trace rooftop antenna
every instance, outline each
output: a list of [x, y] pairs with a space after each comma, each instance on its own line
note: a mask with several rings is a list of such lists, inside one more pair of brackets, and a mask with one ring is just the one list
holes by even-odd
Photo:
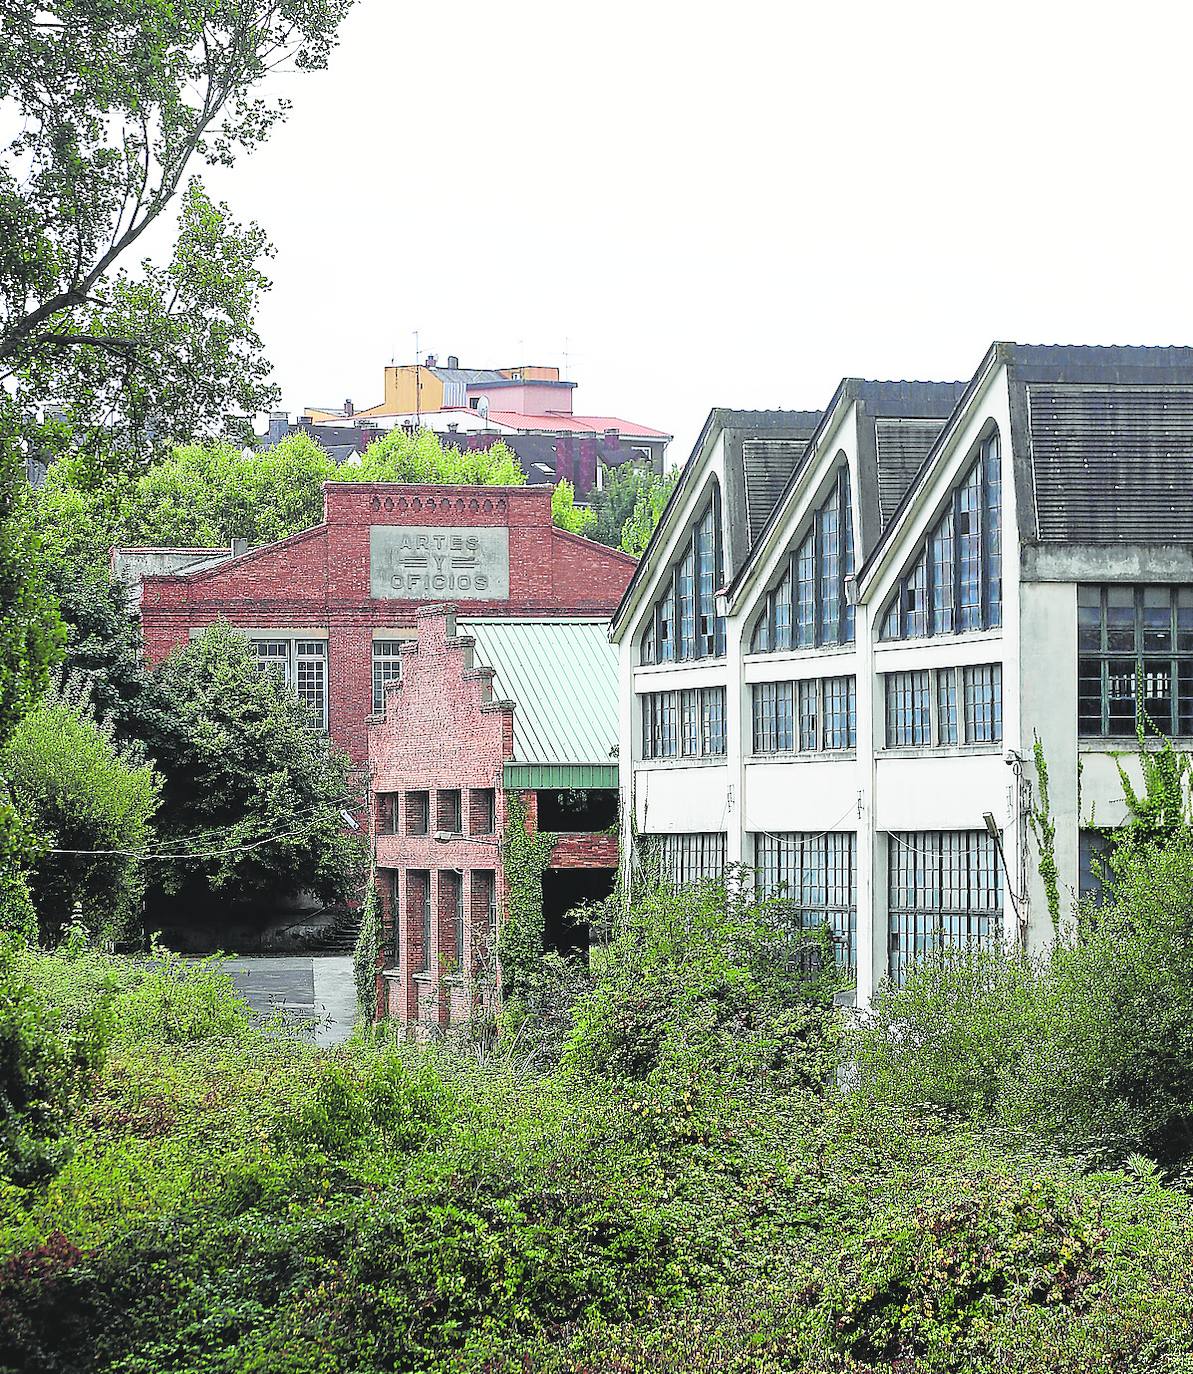
[[569, 364], [569, 354], [568, 350], [569, 342], [568, 338], [565, 336], [563, 347], [563, 360], [564, 364], [563, 373], [563, 380], [568, 380]]
[[421, 428], [421, 366], [419, 342], [419, 330], [414, 331], [416, 367], [416, 428]]

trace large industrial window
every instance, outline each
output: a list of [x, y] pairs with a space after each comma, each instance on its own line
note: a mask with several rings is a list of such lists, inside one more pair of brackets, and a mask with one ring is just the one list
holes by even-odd
[[723, 876], [726, 864], [726, 835], [722, 832], [692, 833], [643, 836], [643, 852], [648, 864], [656, 866], [659, 877], [676, 886], [707, 880], [717, 880]]
[[1167, 736], [1193, 737], [1193, 587], [1108, 585], [1078, 587], [1078, 716], [1081, 736], [1131, 736], [1142, 719]]
[[752, 751], [758, 755], [799, 751], [838, 751], [854, 748], [856, 744], [856, 680], [852, 675], [831, 678], [758, 683], [752, 685]]
[[788, 555], [767, 593], [752, 636], [751, 652], [775, 652], [817, 645], [845, 644], [854, 642], [855, 610], [846, 595], [845, 584], [854, 571], [854, 544], [848, 468], [842, 465], [824, 503], [810, 516], [810, 528]]
[[994, 839], [985, 831], [891, 833], [888, 837], [889, 974], [893, 982], [901, 985], [912, 962], [937, 949], [992, 944], [1000, 937], [1003, 887]]
[[838, 965], [853, 970], [857, 963], [856, 833], [815, 834], [800, 832], [759, 833], [755, 840], [756, 885], [760, 896], [782, 900], [796, 930], [811, 931], [827, 924], [832, 936]]
[[643, 757], [649, 759], [684, 757], [717, 757], [725, 755], [725, 688], [720, 686], [646, 694], [642, 695]]
[[372, 706], [373, 714], [378, 715], [384, 711], [384, 688], [387, 683], [399, 680], [401, 663], [399, 657], [402, 641], [374, 640], [372, 652]]
[[716, 590], [725, 583], [720, 491], [715, 483], [709, 500], [688, 531], [664, 580], [664, 589], [654, 608], [641, 641], [641, 662], [650, 664], [722, 656], [725, 652], [725, 621], [716, 611]]
[[998, 434], [993, 434], [981, 445], [978, 456], [952, 494], [946, 509], [903, 576], [889, 604], [883, 621], [882, 638], [891, 639], [927, 636], [998, 627], [1002, 624], [1001, 501], [1001, 461]]
[[318, 729], [327, 730], [327, 682], [326, 644], [323, 640], [256, 639], [251, 641], [259, 666], [265, 671], [274, 671], [309, 709], [312, 724]]
[[962, 744], [971, 745], [999, 743], [1002, 738], [1002, 671], [1000, 663], [885, 673], [886, 744], [888, 748]]

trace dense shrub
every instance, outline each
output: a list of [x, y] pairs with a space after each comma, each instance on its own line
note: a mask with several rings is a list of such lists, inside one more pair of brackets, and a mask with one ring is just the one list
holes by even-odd
[[56, 1171], [69, 1151], [68, 1128], [73, 1111], [100, 1066], [108, 1024], [107, 1008], [101, 998], [69, 1032], [61, 1028], [59, 1015], [47, 1005], [29, 981], [16, 948], [0, 938], [0, 1178], [24, 1184]]
[[152, 820], [159, 803], [160, 780], [150, 767], [125, 757], [84, 701], [53, 693], [21, 719], [0, 756], [0, 765], [9, 779], [13, 796], [28, 824], [53, 851], [34, 859], [27, 878], [44, 936], [52, 940], [76, 913], [91, 930], [119, 939], [134, 929], [141, 914], [144, 877], [138, 855], [147, 850]]
[[1176, 1163], [1193, 1148], [1193, 842], [1185, 832], [1165, 845], [1133, 845], [1116, 858], [1112, 892], [1104, 906], [1084, 908], [1074, 931], [1038, 957], [1003, 950], [954, 952], [917, 965], [902, 989], [886, 989], [851, 1040], [852, 1075], [860, 1110], [923, 1104], [976, 1121], [992, 1120], [1049, 1141], [1052, 1146], [1119, 1160], [1135, 1149]]

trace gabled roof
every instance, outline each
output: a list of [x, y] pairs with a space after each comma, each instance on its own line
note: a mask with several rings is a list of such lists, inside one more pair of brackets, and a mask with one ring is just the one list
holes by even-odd
[[618, 739], [618, 651], [609, 643], [603, 618], [536, 619], [524, 618], [459, 619], [457, 632], [475, 639], [475, 663], [494, 669], [493, 697], [515, 702], [513, 761], [527, 764], [608, 765], [615, 762]]
[[1005, 363], [1011, 392], [1012, 450], [1028, 483], [1027, 501], [1019, 501], [1021, 538], [1046, 542], [1087, 541], [1179, 542], [1193, 540], [1193, 347], [1030, 345], [996, 341], [989, 349], [858, 572], [859, 582], [865, 583], [892, 538], [902, 512], [914, 501], [988, 377]]
[[[727, 574], [734, 575], [734, 557], [740, 563], [754, 536], [751, 526], [745, 456], [745, 443], [754, 440], [768, 440], [767, 448], [758, 450], [751, 460], [756, 471], [764, 474], [764, 484], [773, 487], [784, 471], [798, 470], [807, 440], [822, 417], [819, 411], [755, 411], [716, 407], [711, 410], [646, 547], [635, 572], [610, 622], [610, 634], [617, 633], [642, 584], [653, 574], [656, 552], [669, 536], [672, 520], [692, 486], [704, 473], [702, 459], [717, 434], [734, 433], [741, 439], [733, 454], [726, 452], [726, 488], [722, 494]], [[755, 506], [754, 518], [766, 523], [760, 509], [768, 499], [766, 493]], [[740, 531], [740, 538], [735, 538], [734, 524]]]
[[731, 602], [756, 565], [767, 536], [784, 519], [789, 500], [816, 448], [850, 406], [857, 402], [860, 431], [858, 445], [863, 481], [867, 480], [865, 456], [873, 453], [877, 490], [858, 492], [864, 521], [859, 534], [863, 545], [876, 537], [872, 522], [866, 519], [871, 496], [876, 513], [884, 524], [890, 510], [897, 506], [929, 446], [965, 390], [965, 382], [880, 381], [849, 377], [842, 379], [812, 433], [800, 462], [793, 468], [763, 526], [751, 540], [750, 552], [733, 576], [728, 589]]

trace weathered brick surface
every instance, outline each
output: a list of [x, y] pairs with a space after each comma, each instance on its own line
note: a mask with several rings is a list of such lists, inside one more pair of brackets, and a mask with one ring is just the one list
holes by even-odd
[[628, 556], [553, 528], [550, 521], [550, 488], [449, 487], [393, 484], [328, 483], [324, 488], [325, 522], [281, 542], [234, 558], [214, 569], [181, 576], [150, 577], [144, 581], [141, 612], [147, 658], [157, 662], [196, 630], [222, 619], [245, 628], [327, 629], [329, 729], [333, 739], [362, 764], [367, 752], [366, 721], [372, 710], [372, 634], [375, 629], [414, 629], [422, 601], [371, 597], [368, 535], [372, 525], [413, 525], [444, 528], [505, 526], [509, 529], [510, 579], [508, 600], [467, 602], [470, 615], [610, 615], [615, 608], [635, 566]]
[[[431, 944], [423, 977], [423, 920], [420, 889], [397, 916], [400, 926], [397, 966], [388, 968], [378, 995], [390, 1016], [411, 1024], [442, 1025], [467, 1019], [476, 989], [472, 973], [478, 966], [496, 973], [494, 954], [488, 948], [490, 883], [495, 890], [499, 922], [505, 909], [506, 895], [500, 844], [508, 820], [509, 796], [501, 787], [503, 763], [512, 756], [514, 705], [492, 700], [492, 670], [474, 665], [473, 641], [456, 633], [456, 607], [424, 605], [415, 614], [419, 637], [402, 647], [402, 679], [387, 686], [384, 715], [368, 723], [371, 816], [388, 814], [376, 798], [399, 793], [398, 833], [374, 833], [380, 887], [390, 888], [390, 872], [398, 872], [397, 892], [410, 892], [409, 870], [430, 871]], [[611, 836], [579, 833], [561, 836], [553, 851], [553, 866], [617, 868], [617, 841]], [[440, 792], [458, 789], [462, 792], [463, 837], [442, 842], [434, 839]], [[463, 875], [464, 923], [462, 949], [456, 950], [453, 915], [443, 874], [458, 871]], [[430, 793], [430, 834], [408, 834], [409, 793]], [[484, 810], [472, 792], [494, 788], [493, 829], [478, 834]], [[518, 794], [532, 831], [537, 826], [537, 799], [534, 791]]]

